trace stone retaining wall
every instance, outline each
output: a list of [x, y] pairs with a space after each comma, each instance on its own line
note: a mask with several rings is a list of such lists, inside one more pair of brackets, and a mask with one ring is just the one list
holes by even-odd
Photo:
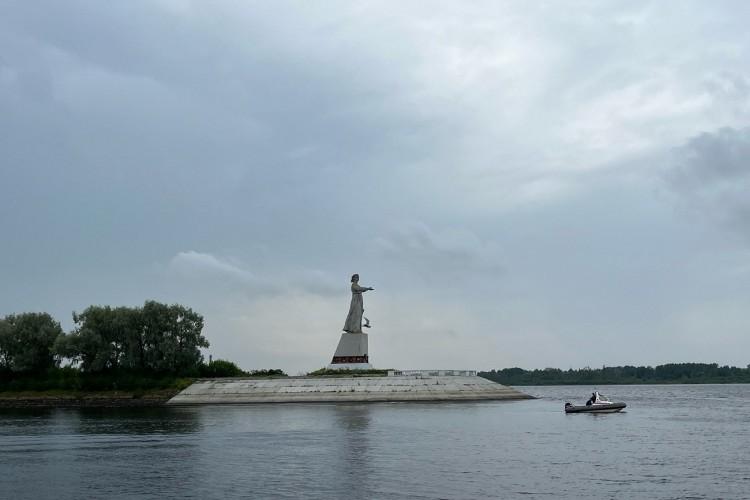
[[171, 399], [167, 404], [174, 405], [245, 403], [339, 402], [442, 401], [499, 400], [531, 399], [532, 397], [508, 387], [477, 376], [427, 376], [419, 374], [410, 376], [364, 377], [305, 377], [266, 379], [214, 379], [198, 381]]

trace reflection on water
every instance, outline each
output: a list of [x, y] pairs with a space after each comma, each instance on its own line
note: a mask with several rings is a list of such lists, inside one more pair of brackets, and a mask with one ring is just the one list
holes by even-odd
[[9, 428], [0, 429], [0, 436], [5, 435], [8, 429], [22, 430], [27, 434], [59, 434], [62, 429], [78, 434], [165, 434], [198, 432], [201, 430], [200, 413], [187, 408], [91, 408], [69, 409], [30, 408], [26, 409], [0, 409], [0, 422]]
[[369, 452], [369, 434], [370, 414], [369, 405], [339, 405], [333, 406], [333, 415], [338, 436], [337, 448], [341, 451], [340, 458], [335, 466], [341, 481], [340, 487], [344, 491], [350, 492], [350, 498], [359, 498], [362, 493], [359, 486], [366, 483], [370, 480], [368, 465], [370, 461]]
[[750, 385], [726, 386], [638, 386], [598, 387], [603, 393], [629, 404], [626, 413], [610, 415], [564, 415], [563, 401], [583, 401], [591, 391], [586, 387], [539, 387], [525, 389], [540, 400], [498, 403], [289, 405], [224, 406], [177, 408], [0, 410], [0, 498], [216, 498], [239, 497], [270, 498], [405, 498], [561, 497], [578, 498], [744, 498], [750, 490], [750, 459], [746, 450], [750, 438]]
[[[0, 491], [13, 492], [8, 498], [80, 498], [91, 494], [92, 489], [97, 491], [96, 495], [123, 495], [129, 488], [137, 492], [149, 478], [156, 478], [164, 485], [172, 484], [178, 486], [178, 480], [195, 462], [198, 451], [196, 444], [173, 438], [187, 434], [195, 434], [201, 432], [200, 413], [179, 409], [143, 408], [137, 409], [37, 409], [4, 411], [0, 413], [0, 470], [8, 471], [0, 481]], [[112, 484], [107, 480], [113, 476], [119, 479]]]

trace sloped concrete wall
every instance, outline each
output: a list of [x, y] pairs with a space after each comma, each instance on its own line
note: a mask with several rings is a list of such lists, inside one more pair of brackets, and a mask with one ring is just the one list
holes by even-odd
[[383, 377], [297, 377], [266, 379], [211, 379], [198, 381], [171, 399], [167, 404], [178, 405], [241, 403], [337, 402], [436, 401], [501, 400], [528, 399], [532, 397], [513, 389], [477, 376], [436, 376], [404, 375]]

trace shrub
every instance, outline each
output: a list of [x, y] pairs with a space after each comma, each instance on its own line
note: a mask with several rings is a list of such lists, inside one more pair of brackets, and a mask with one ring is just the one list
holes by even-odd
[[340, 376], [344, 375], [351, 376], [386, 376], [389, 370], [390, 369], [373, 369], [363, 370], [357, 369], [353, 370], [349, 369], [338, 369], [322, 368], [308, 373], [307, 376]]
[[264, 377], [271, 377], [278, 376], [285, 377], [288, 375], [280, 369], [262, 369], [260, 370], [252, 370], [247, 374], [251, 376]]
[[210, 362], [210, 363], [201, 365], [199, 370], [200, 376], [208, 378], [235, 377], [247, 375], [247, 373], [240, 368], [235, 363], [225, 360], [218, 359]]

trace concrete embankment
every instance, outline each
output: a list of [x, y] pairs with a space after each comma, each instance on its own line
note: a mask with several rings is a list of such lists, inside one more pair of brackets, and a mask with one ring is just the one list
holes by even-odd
[[534, 398], [514, 389], [474, 375], [426, 375], [418, 373], [409, 375], [379, 376], [296, 377], [269, 379], [213, 379], [199, 380], [168, 401], [169, 405], [275, 403], [371, 402], [448, 401], [514, 400]]

